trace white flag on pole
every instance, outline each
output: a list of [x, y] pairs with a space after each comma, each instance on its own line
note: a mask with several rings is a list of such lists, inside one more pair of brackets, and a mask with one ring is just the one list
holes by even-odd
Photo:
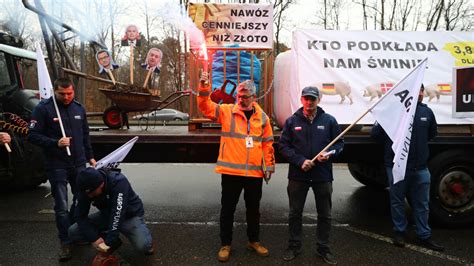
[[103, 158], [97, 162], [96, 166], [95, 167], [96, 169], [105, 168], [117, 168], [120, 163], [122, 162], [138, 139], [138, 136], [135, 136], [135, 137]]
[[37, 64], [38, 78], [40, 97], [42, 99], [47, 99], [51, 97], [52, 93], [52, 89], [53, 87], [50, 78], [49, 74], [39, 42], [36, 42], [35, 44], [37, 56]]
[[371, 110], [372, 114], [393, 142], [392, 149], [394, 153], [393, 179], [395, 184], [404, 179], [409, 151], [409, 148], [411, 139], [413, 122], [419, 93], [427, 63], [427, 57], [422, 62], [392, 88], [388, 91], [386, 95], [376, 103]]

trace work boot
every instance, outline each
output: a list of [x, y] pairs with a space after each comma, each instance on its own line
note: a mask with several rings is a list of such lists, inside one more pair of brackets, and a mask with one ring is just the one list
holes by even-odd
[[433, 241], [431, 237], [430, 237], [426, 239], [420, 239], [420, 244], [425, 247], [432, 250], [441, 252], [444, 251], [444, 247], [437, 243]]
[[221, 262], [227, 262], [229, 260], [231, 251], [231, 246], [229, 245], [224, 245], [223, 247], [222, 245], [218, 253], [218, 260]]
[[400, 232], [396, 231], [393, 240], [393, 244], [398, 247], [404, 247], [405, 245], [405, 236], [404, 232]]
[[287, 261], [291, 261], [292, 260], [301, 253], [301, 249], [293, 247], [288, 247], [285, 251], [284, 253], [283, 260]]
[[72, 257], [72, 245], [70, 244], [61, 244], [60, 250], [58, 255], [59, 259], [59, 261], [63, 262], [66, 261], [70, 260]]
[[326, 250], [322, 249], [318, 249], [317, 252], [318, 255], [323, 259], [326, 264], [335, 265], [337, 264], [337, 261], [334, 256], [328, 249]]
[[267, 248], [263, 247], [260, 243], [261, 242], [249, 242], [246, 249], [254, 251], [259, 255], [265, 257], [269, 255], [269, 252]]

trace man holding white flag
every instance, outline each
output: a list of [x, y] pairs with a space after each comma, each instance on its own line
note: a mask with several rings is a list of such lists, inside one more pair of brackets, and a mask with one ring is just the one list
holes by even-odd
[[[28, 141], [42, 148], [46, 175], [51, 185], [51, 192], [53, 196], [55, 216], [61, 248], [59, 254], [59, 261], [69, 260], [72, 256], [72, 244], [67, 231], [72, 221], [72, 216], [76, 203], [75, 196], [77, 174], [85, 168], [87, 163], [93, 166], [97, 163], [94, 158], [89, 135], [89, 127], [84, 107], [74, 100], [74, 90], [72, 82], [65, 78], [59, 78], [54, 83], [54, 96], [42, 100], [33, 110], [28, 133]], [[68, 182], [73, 193], [73, 198], [71, 208], [68, 212]], [[48, 71], [37, 73], [45, 76], [38, 79], [49, 80]], [[70, 149], [70, 156], [68, 153], [66, 148]], [[63, 121], [64, 128], [60, 127]]]
[[408, 224], [405, 213], [405, 199], [408, 195], [414, 214], [417, 236], [423, 246], [436, 251], [443, 251], [444, 247], [433, 241], [431, 235], [431, 229], [428, 223], [429, 211], [430, 175], [427, 165], [429, 154], [428, 141], [435, 137], [437, 133], [437, 125], [435, 117], [432, 111], [427, 105], [422, 103], [424, 88], [422, 84], [426, 63], [426, 59], [416, 68], [389, 91], [371, 111], [377, 121], [372, 130], [372, 136], [384, 145], [384, 156], [390, 189], [390, 197], [392, 220], [394, 225], [395, 235], [392, 243], [402, 248], [405, 244], [405, 233]]

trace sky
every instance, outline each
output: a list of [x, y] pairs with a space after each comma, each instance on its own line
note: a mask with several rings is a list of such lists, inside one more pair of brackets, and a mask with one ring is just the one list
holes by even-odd
[[[86, 9], [91, 8], [92, 3], [96, 4], [106, 12], [109, 0], [86, 0], [82, 1], [62, 0], [43, 0], [42, 3], [49, 11], [58, 17], [62, 17], [70, 20], [75, 17], [74, 21], [69, 21], [69, 24], [85, 33], [92, 33], [98, 29], [102, 23], [109, 23], [99, 14], [94, 14]], [[180, 20], [172, 19], [174, 16], [169, 15], [179, 13], [179, 0], [135, 0], [129, 1], [121, 0], [117, 0], [113, 2], [123, 3], [123, 7], [127, 7], [126, 13], [117, 18], [114, 23], [115, 27], [121, 31], [127, 24], [132, 23], [137, 24], [143, 33], [145, 23], [143, 20], [143, 8], [145, 4], [148, 5], [150, 14], [154, 15], [179, 27], [186, 28], [187, 26], [182, 24]], [[312, 0], [297, 0], [286, 13], [286, 21], [285, 26], [281, 33], [281, 40], [288, 45], [291, 45], [291, 31], [296, 27], [317, 27], [314, 22], [317, 21], [316, 13], [318, 9], [318, 1]], [[20, 0], [0, 0], [0, 5], [7, 7], [6, 9], [0, 10], [0, 22], [6, 20], [8, 16], [5, 12], [13, 13], [16, 12], [15, 17], [26, 16], [28, 23], [26, 30], [31, 36], [39, 36], [40, 32], [38, 20], [34, 13], [24, 8]], [[155, 34], [160, 36], [160, 30], [155, 28]], [[61, 7], [60, 2], [67, 3]], [[199, 0], [193, 2], [204, 2]], [[34, 4], [33, 0], [29, 1]], [[226, 2], [225, 0], [220, 2]]]

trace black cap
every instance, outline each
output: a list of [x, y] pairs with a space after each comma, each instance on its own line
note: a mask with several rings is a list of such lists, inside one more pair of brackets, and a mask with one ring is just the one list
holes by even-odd
[[319, 98], [319, 92], [318, 88], [313, 86], [308, 86], [310, 87], [305, 87], [302, 91], [302, 97], [306, 96], [310, 96], [316, 98], [316, 99]]
[[84, 191], [87, 193], [89, 193], [95, 190], [101, 185], [104, 180], [103, 176], [99, 171], [94, 168], [90, 167], [89, 167], [84, 170], [80, 172], [78, 178], [77, 182], [77, 186], [79, 191]]

